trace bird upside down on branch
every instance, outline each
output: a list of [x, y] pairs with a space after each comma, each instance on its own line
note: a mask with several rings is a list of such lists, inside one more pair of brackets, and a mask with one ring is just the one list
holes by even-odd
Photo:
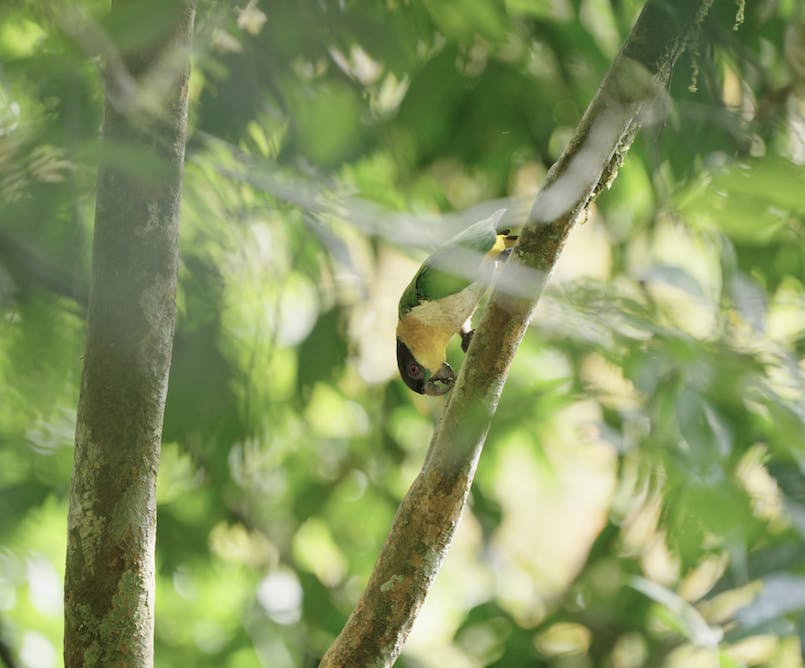
[[462, 350], [467, 351], [473, 333], [470, 320], [482, 296], [489, 286], [497, 268], [507, 257], [519, 238], [511, 229], [499, 227], [506, 209], [500, 209], [491, 216], [472, 225], [439, 248], [425, 260], [400, 298], [397, 331], [397, 358], [400, 375], [409, 388], [421, 394], [442, 395], [452, 389], [456, 376], [454, 370], [446, 360], [446, 347], [451, 337], [458, 332], [462, 338]]

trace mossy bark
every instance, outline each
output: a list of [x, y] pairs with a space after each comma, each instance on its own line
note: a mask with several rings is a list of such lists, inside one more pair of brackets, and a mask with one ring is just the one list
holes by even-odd
[[[102, 153], [111, 154], [119, 145], [135, 150], [160, 168], [146, 174], [135, 164], [125, 166], [101, 165], [98, 172], [92, 270], [84, 369], [78, 407], [74, 466], [70, 495], [65, 590], [65, 627], [64, 658], [66, 667], [153, 666], [154, 582], [154, 553], [156, 522], [156, 484], [163, 416], [174, 328], [181, 184], [185, 145], [189, 46], [195, 9], [190, 1], [170, 0], [169, 22], [156, 42], [138, 46], [135, 50], [107, 56], [106, 93]], [[161, 105], [146, 107], [138, 103], [149, 95], [147, 80], [155, 72], [161, 72]], [[119, 17], [139, 4], [133, 0], [113, 0], [111, 12]], [[120, 96], [121, 76], [138, 86], [133, 95]]]
[[423, 468], [403, 500], [368, 583], [354, 611], [320, 664], [324, 668], [388, 666], [395, 661], [442, 561], [461, 516], [481, 451], [516, 349], [526, 331], [531, 315], [575, 221], [581, 217], [599, 191], [610, 184], [643, 119], [663, 100], [673, 64], [706, 15], [713, 0], [649, 0], [578, 127], [572, 141], [547, 176], [516, 247], [499, 278], [498, 285], [481, 320], [433, 438]]

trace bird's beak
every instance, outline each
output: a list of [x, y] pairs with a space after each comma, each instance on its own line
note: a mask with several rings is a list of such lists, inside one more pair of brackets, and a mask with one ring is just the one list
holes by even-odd
[[455, 381], [455, 373], [452, 367], [448, 363], [443, 363], [436, 373], [426, 382], [424, 390], [426, 395], [437, 396], [442, 395], [448, 392], [452, 387]]

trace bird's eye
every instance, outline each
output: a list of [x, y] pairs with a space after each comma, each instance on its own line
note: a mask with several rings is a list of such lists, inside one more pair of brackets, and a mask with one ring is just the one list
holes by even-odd
[[418, 377], [421, 373], [421, 369], [419, 365], [413, 363], [408, 366], [408, 372], [409, 376], [414, 377]]

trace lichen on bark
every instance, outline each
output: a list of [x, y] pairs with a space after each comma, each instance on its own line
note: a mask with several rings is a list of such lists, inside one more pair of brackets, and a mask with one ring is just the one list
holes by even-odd
[[[65, 666], [153, 666], [154, 558], [156, 507], [156, 478], [174, 325], [181, 182], [185, 135], [189, 44], [194, 14], [193, 0], [170, 0], [173, 22], [155, 43], [143, 43], [138, 51], [107, 56], [106, 89], [103, 141], [111, 152], [116, 145], [137, 146], [155, 156], [164, 168], [150, 178], [113, 165], [101, 165], [98, 172], [92, 270], [85, 358], [78, 408], [73, 476], [71, 481], [65, 590], [65, 635], [64, 654]], [[115, 77], [125, 75], [135, 82], [148, 80], [148, 74], [176, 57], [183, 59], [169, 68], [174, 77], [165, 88], [164, 106], [152, 117], [136, 106], [122, 105], [113, 93]], [[113, 0], [112, 13], [138, 7], [134, 0]]]

